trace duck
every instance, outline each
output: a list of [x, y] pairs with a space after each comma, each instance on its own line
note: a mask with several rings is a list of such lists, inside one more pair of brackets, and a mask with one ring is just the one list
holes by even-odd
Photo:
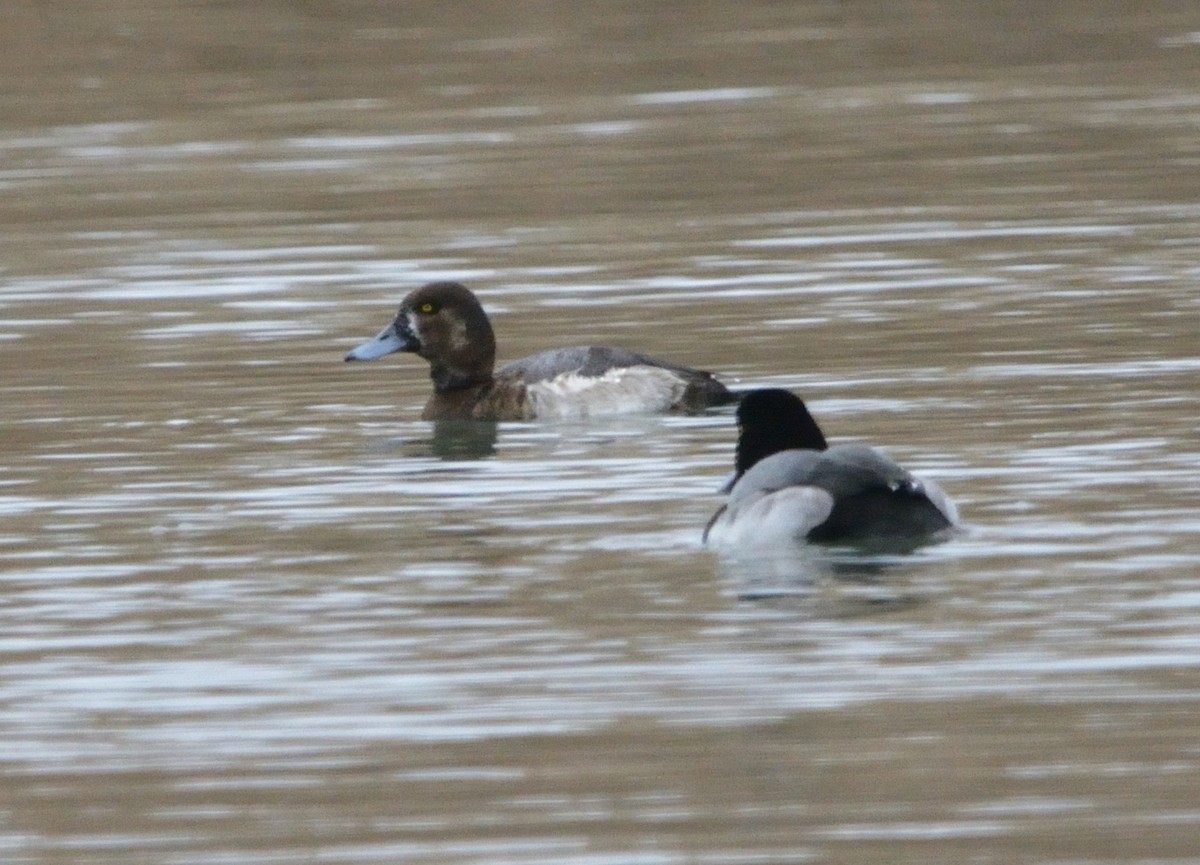
[[725, 487], [729, 498], [705, 526], [703, 542], [716, 547], [745, 547], [749, 545], [811, 543], [884, 551], [907, 551], [946, 539], [961, 526], [957, 507], [938, 484], [908, 472], [882, 451], [860, 444], [829, 444], [801, 398], [784, 389], [767, 388], [748, 391], [740, 400], [736, 413], [738, 429], [734, 473]]
[[738, 397], [709, 372], [693, 369], [622, 348], [580, 346], [544, 351], [495, 369], [496, 343], [491, 323], [475, 293], [456, 281], [438, 281], [415, 289], [404, 298], [393, 321], [372, 339], [346, 354], [345, 361], [372, 361], [397, 352], [412, 352], [429, 362], [433, 393], [420, 415], [423, 420], [473, 420], [502, 421], [541, 418], [570, 418], [636, 413], [694, 412], [735, 402]]

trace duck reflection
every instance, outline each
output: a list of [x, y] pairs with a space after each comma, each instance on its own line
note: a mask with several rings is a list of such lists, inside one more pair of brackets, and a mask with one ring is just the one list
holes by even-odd
[[926, 593], [913, 582], [934, 559], [922, 555], [865, 553], [859, 550], [797, 544], [787, 549], [774, 549], [768, 552], [739, 550], [723, 552], [718, 558], [720, 576], [728, 591], [739, 601], [759, 605], [792, 607], [799, 605], [814, 615], [826, 618], [853, 618], [885, 614], [913, 608], [927, 602]]
[[471, 420], [446, 420], [434, 422], [432, 432], [432, 438], [427, 442], [431, 455], [441, 459], [458, 460], [481, 459], [495, 455], [499, 424], [495, 422]]

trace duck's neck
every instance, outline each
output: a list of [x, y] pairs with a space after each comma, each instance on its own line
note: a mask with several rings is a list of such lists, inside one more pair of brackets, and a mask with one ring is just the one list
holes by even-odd
[[485, 376], [478, 373], [459, 370], [443, 364], [431, 366], [431, 376], [435, 393], [442, 395], [448, 395], [463, 391], [473, 390], [492, 382], [492, 376], [490, 371]]

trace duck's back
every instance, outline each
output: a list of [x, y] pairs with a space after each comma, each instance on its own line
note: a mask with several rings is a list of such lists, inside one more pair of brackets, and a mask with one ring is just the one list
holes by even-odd
[[528, 385], [570, 373], [593, 377], [599, 376], [611, 369], [641, 365], [670, 367], [647, 356], [624, 349], [584, 346], [577, 346], [541, 352], [507, 364], [498, 371], [497, 377], [521, 377]]

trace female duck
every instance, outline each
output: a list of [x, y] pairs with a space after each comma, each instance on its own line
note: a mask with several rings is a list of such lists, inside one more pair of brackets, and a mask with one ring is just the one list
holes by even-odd
[[942, 539], [960, 524], [955, 506], [936, 483], [913, 476], [880, 451], [855, 443], [828, 447], [823, 434], [800, 399], [784, 389], [753, 390], [742, 399], [737, 411], [739, 435], [728, 502], [713, 517], [704, 531], [704, 542], [717, 545], [811, 542], [890, 550], [910, 549]]
[[402, 302], [396, 318], [377, 337], [348, 353], [346, 361], [370, 361], [395, 352], [412, 352], [429, 361], [434, 391], [421, 416], [427, 420], [477, 419], [484, 420], [522, 420], [538, 417], [574, 417], [641, 412], [693, 411], [734, 401], [736, 397], [709, 373], [684, 367], [626, 350], [600, 347], [574, 347], [543, 352], [494, 370], [496, 347], [492, 326], [474, 293], [456, 282], [435, 282], [411, 292]]

